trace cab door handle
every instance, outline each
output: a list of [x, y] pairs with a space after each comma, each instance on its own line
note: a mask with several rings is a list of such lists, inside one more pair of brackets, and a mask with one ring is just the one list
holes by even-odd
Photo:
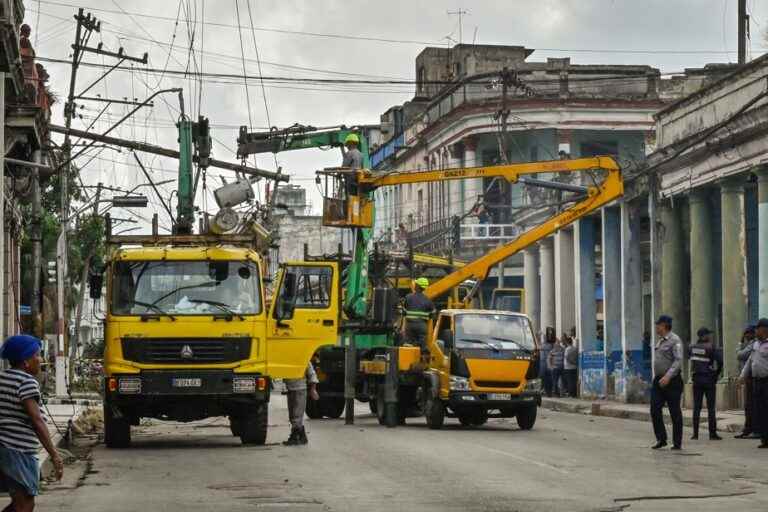
[[322, 323], [323, 326], [333, 326], [334, 324], [334, 320], [330, 319], [324, 319]]

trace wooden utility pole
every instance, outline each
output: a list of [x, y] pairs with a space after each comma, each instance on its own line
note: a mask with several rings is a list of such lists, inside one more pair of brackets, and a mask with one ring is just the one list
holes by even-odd
[[738, 0], [738, 62], [741, 66], [746, 63], [747, 49], [747, 42], [749, 38], [749, 16], [747, 13], [747, 9], [746, 0]]

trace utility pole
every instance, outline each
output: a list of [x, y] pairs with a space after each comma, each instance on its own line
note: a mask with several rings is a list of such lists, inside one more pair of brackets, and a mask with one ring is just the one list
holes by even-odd
[[[44, 333], [41, 305], [42, 293], [42, 215], [39, 174], [41, 170], [36, 167], [31, 167], [32, 181], [32, 194], [31, 202], [32, 216], [30, 228], [30, 237], [32, 244], [32, 272], [33, 276], [32, 285], [31, 315], [32, 317], [32, 331], [35, 336], [42, 340]], [[36, 150], [33, 155], [33, 161], [36, 163], [42, 163], [42, 151]]]
[[[67, 234], [69, 227], [69, 205], [68, 180], [70, 167], [71, 147], [71, 136], [65, 135], [62, 152], [67, 164], [59, 168], [60, 190], [60, 234], [57, 241], [57, 317], [56, 328], [57, 340], [55, 366], [55, 391], [57, 396], [66, 396], [67, 388], [65, 379], [66, 367], [65, 351], [66, 321], [65, 291], [67, 278], [66, 266], [67, 258]], [[74, 100], [77, 72], [82, 57], [81, 46], [88, 41], [93, 31], [100, 32], [100, 23], [90, 14], [84, 16], [84, 11], [81, 7], [75, 17], [77, 24], [72, 59], [69, 91], [67, 102], [64, 107], [65, 123], [66, 128], [71, 127], [76, 107]]]
[[455, 11], [447, 11], [447, 15], [453, 15], [458, 17], [459, 33], [459, 44], [463, 44], [463, 21], [462, 19], [464, 15], [468, 15], [471, 13], [467, 10], [459, 9]]
[[742, 65], [746, 63], [747, 47], [747, 42], [749, 38], [749, 16], [747, 13], [747, 9], [746, 0], [738, 0], [738, 64]]

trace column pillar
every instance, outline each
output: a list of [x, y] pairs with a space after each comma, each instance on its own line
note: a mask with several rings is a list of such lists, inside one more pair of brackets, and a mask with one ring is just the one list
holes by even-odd
[[[744, 197], [744, 180], [741, 176], [725, 180], [720, 187], [722, 210], [721, 216], [722, 240], [722, 338], [724, 361], [724, 374], [725, 384], [738, 377], [738, 370], [736, 358], [731, 356], [736, 352], [744, 326], [747, 322], [746, 243]], [[726, 392], [730, 398], [731, 385]]]
[[540, 295], [541, 291], [541, 283], [539, 273], [539, 250], [537, 246], [532, 246], [524, 251], [524, 275], [525, 311], [531, 321], [535, 333], [541, 332], [541, 323], [540, 319], [541, 303]]
[[756, 171], [758, 182], [758, 228], [757, 243], [758, 265], [758, 304], [759, 317], [768, 317], [768, 166], [761, 166]]
[[[466, 183], [463, 188], [464, 192], [464, 213], [472, 207], [476, 202], [478, 198], [483, 192], [483, 178], [477, 178], [468, 180], [460, 180], [460, 184]], [[463, 139], [464, 145], [464, 167], [475, 167], [480, 165], [476, 152], [477, 146], [477, 140], [471, 137]]]
[[555, 316], [555, 298], [554, 247], [553, 240], [550, 238], [542, 241], [539, 246], [540, 254], [540, 271], [541, 277], [540, 296], [541, 300], [540, 313], [540, 332], [543, 333], [547, 327], [554, 327], [556, 319]]
[[[4, 278], [5, 272], [4, 260], [5, 248], [5, 221], [4, 217], [5, 195], [5, 185], [4, 176], [5, 168], [4, 164], [5, 146], [5, 90], [4, 86], [0, 88], [0, 143], [3, 149], [0, 153], [0, 254], [0, 290], [5, 290], [5, 282]], [[0, 335], [4, 340], [7, 333], [3, 315], [0, 315]], [[4, 311], [5, 307], [3, 293], [0, 293], [0, 312]], [[5, 73], [0, 72], [0, 83], [5, 84]]]
[[576, 335], [579, 345], [580, 360], [579, 364], [580, 376], [580, 393], [582, 397], [594, 398], [604, 394], [605, 373], [604, 368], [605, 361], [604, 356], [599, 350], [597, 336], [597, 316], [595, 292], [596, 288], [595, 275], [596, 271], [595, 258], [595, 229], [596, 219], [588, 217], [579, 220], [574, 224], [575, 278], [576, 325]]
[[[701, 326], [706, 326], [715, 331], [715, 323], [717, 316], [717, 297], [715, 297], [715, 266], [713, 256], [713, 250], [715, 246], [713, 242], [712, 207], [709, 189], [699, 188], [692, 191], [689, 198], [690, 208], [690, 270], [691, 274], [690, 299], [690, 328], [689, 333], [694, 334]], [[684, 343], [689, 340], [683, 339]]]
[[645, 401], [649, 388], [650, 376], [647, 371], [642, 347], [643, 333], [643, 318], [642, 313], [643, 297], [642, 267], [640, 241], [640, 211], [636, 204], [622, 202], [620, 211], [621, 219], [621, 341], [623, 359], [622, 364], [623, 369], [621, 381], [616, 387], [616, 394], [624, 401], [637, 403]]
[[661, 309], [657, 314], [666, 314], [674, 318], [674, 331], [683, 339], [690, 339], [689, 323], [686, 317], [685, 306], [683, 298], [686, 292], [685, 283], [686, 279], [684, 246], [685, 234], [682, 229], [681, 214], [681, 206], [665, 203], [659, 209], [661, 223], [659, 236], [661, 247]]
[[620, 213], [618, 207], [604, 207], [602, 211], [602, 257], [603, 313], [604, 323], [603, 334], [606, 363], [606, 394], [616, 394], [615, 385], [623, 370], [623, 362], [621, 340], [621, 273], [620, 269], [621, 255], [621, 244]]
[[558, 338], [565, 332], [569, 332], [575, 325], [575, 298], [574, 275], [574, 238], [572, 228], [563, 228], [555, 234], [555, 283], [556, 317], [555, 326]]

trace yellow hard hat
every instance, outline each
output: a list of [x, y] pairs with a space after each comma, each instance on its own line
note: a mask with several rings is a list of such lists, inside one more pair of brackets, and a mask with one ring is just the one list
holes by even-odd
[[344, 143], [345, 145], [351, 143], [359, 144], [360, 141], [358, 135], [354, 133], [351, 133], [346, 136]]
[[419, 278], [418, 278], [414, 281], [416, 285], [423, 289], [426, 289], [429, 285], [429, 280], [425, 277], [421, 277]]

